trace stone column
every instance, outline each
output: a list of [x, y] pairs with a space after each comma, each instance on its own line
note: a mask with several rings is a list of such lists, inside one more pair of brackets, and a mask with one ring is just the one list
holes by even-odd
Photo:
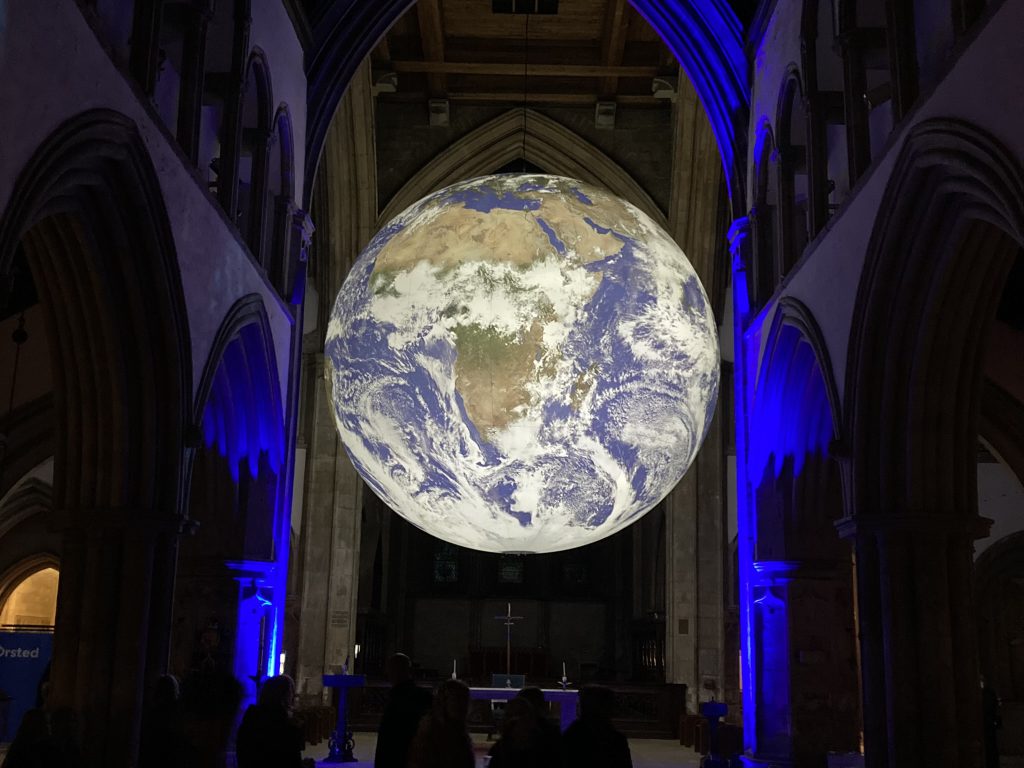
[[973, 599], [973, 524], [978, 517], [955, 520], [947, 516], [897, 516], [843, 520], [839, 532], [854, 540], [857, 560], [858, 598], [865, 721], [865, 753], [872, 768], [936, 765], [978, 768], [982, 765], [981, 707]]
[[306, 365], [312, 367], [311, 386], [307, 394], [314, 412], [308, 439], [302, 532], [300, 545], [303, 568], [301, 579], [300, 622], [296, 683], [299, 695], [308, 701], [322, 697], [327, 703], [330, 691], [322, 688], [321, 675], [339, 672], [346, 657], [354, 652], [359, 560], [358, 555], [363, 485], [340, 443], [334, 423], [332, 406], [325, 379], [325, 359], [323, 354], [307, 355]]
[[50, 711], [69, 708], [77, 714], [84, 753], [82, 766], [133, 765], [137, 754], [142, 701], [149, 685], [166, 669], [166, 639], [170, 631], [170, 590], [174, 569], [174, 530], [169, 520], [166, 525], [142, 510], [64, 513], [55, 515], [64, 534], [49, 706]]
[[[666, 682], [687, 684], [689, 709], [694, 710], [699, 700], [724, 698], [722, 670], [724, 663], [724, 585], [726, 549], [724, 433], [720, 415], [716, 415], [694, 464], [665, 501], [666, 591]], [[716, 305], [718, 277], [716, 271], [721, 190], [721, 162], [711, 128], [689, 79], [680, 71], [679, 90], [674, 108], [673, 167], [669, 220], [670, 232], [690, 259], [708, 294], [715, 311], [720, 314], [723, 308]], [[720, 393], [720, 401], [732, 393]]]
[[309, 701], [329, 697], [320, 684], [321, 674], [340, 671], [344, 659], [354, 651], [357, 614], [363, 484], [351, 464], [338, 438], [325, 377], [324, 341], [332, 304], [352, 262], [375, 232], [377, 195], [372, 94], [368, 61], [357, 71], [330, 127], [312, 199], [319, 226], [314, 235], [314, 263], [309, 267], [319, 295], [319, 306], [308, 308], [307, 316], [317, 321], [305, 339], [302, 433], [306, 436], [306, 470], [301, 527], [301, 594], [295, 598], [299, 606], [299, 641], [296, 674], [299, 694]]
[[746, 765], [809, 766], [823, 764], [828, 753], [857, 751], [859, 743], [857, 670], [854, 645], [852, 592], [849, 563], [782, 560], [754, 561], [750, 586], [752, 597], [752, 641], [747, 657], [752, 664], [753, 732], [747, 737]]

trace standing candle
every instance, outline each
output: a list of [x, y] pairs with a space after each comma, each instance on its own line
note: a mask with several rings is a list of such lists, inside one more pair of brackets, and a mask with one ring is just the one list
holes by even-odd
[[566, 668], [564, 660], [563, 659], [562, 666], [562, 679], [565, 680], [566, 678]]
[[458, 678], [457, 677], [457, 659], [453, 659], [453, 667], [452, 674], [451, 676], [453, 680]]

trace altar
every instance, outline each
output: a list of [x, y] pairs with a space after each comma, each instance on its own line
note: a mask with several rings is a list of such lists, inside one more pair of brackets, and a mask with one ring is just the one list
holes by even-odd
[[[578, 690], [556, 688], [554, 689], [542, 689], [545, 701], [558, 703], [560, 712], [560, 729], [564, 732], [577, 716]], [[470, 699], [481, 700], [510, 700], [518, 695], [520, 690], [516, 688], [502, 687], [470, 687]]]

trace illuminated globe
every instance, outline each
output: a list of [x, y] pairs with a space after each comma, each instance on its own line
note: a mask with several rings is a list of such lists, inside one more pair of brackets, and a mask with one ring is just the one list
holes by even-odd
[[606, 192], [571, 179], [545, 175], [500, 175], [474, 179], [445, 188], [410, 207], [381, 230], [356, 261], [335, 302], [326, 339], [334, 413], [341, 438], [358, 472], [381, 499], [412, 524], [450, 543], [493, 552], [552, 552], [591, 543], [622, 529], [656, 505], [679, 481], [696, 454], [712, 416], [720, 374], [716, 328], [704, 290], [688, 260], [669, 235], [640, 210]]

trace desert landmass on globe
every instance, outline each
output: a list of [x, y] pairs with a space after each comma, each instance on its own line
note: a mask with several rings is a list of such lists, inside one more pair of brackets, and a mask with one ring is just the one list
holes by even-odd
[[357, 469], [382, 499], [413, 523], [451, 542], [493, 551], [555, 551], [598, 539], [629, 523], [664, 497], [689, 465], [707, 427], [718, 384], [717, 335], [703, 290], [681, 250], [643, 212], [605, 192], [559, 176], [491, 176], [451, 186], [412, 206], [381, 231], [356, 262], [336, 302], [328, 334], [332, 392], [341, 437]]

